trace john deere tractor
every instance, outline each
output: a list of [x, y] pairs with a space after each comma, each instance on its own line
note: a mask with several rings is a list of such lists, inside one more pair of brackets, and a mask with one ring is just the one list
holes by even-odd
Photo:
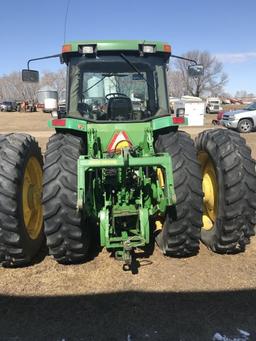
[[[80, 41], [64, 44], [61, 54], [28, 60], [28, 69], [23, 70], [23, 81], [38, 81], [38, 72], [29, 69], [30, 61], [59, 56], [67, 66], [67, 80], [66, 113], [58, 113], [48, 125], [57, 131], [48, 142], [44, 161], [42, 202], [44, 214], [44, 230], [50, 254], [60, 263], [69, 264], [87, 260], [95, 231], [99, 232], [100, 245], [108, 249], [129, 268], [134, 250], [146, 248], [155, 239], [162, 252], [167, 256], [182, 257], [194, 255], [198, 252], [200, 239], [213, 251], [221, 253], [234, 253], [244, 250], [253, 232], [255, 221], [256, 197], [256, 182], [255, 165], [244, 139], [238, 134], [229, 130], [219, 129], [207, 130], [200, 134], [194, 143], [188, 134], [177, 129], [188, 124], [182, 109], [173, 117], [169, 109], [166, 75], [167, 66], [170, 56], [187, 60], [189, 74], [196, 79], [203, 76], [203, 68], [195, 61], [172, 55], [170, 45], [159, 42], [137, 41]], [[7, 195], [20, 213], [18, 221], [13, 218], [7, 198], [4, 208], [1, 199], [0, 217], [6, 209], [9, 218], [1, 221], [0, 229], [9, 238], [0, 238], [3, 265], [20, 265], [19, 249], [26, 255], [25, 261], [35, 255], [31, 250], [38, 250], [42, 240], [39, 219], [41, 208], [40, 196], [32, 191], [25, 175], [19, 175], [17, 166], [17, 177], [21, 183], [21, 190], [29, 198], [21, 200], [16, 197], [12, 187]], [[41, 165], [40, 159], [31, 171], [32, 177], [40, 183]], [[8, 169], [1, 181], [8, 187], [8, 173]], [[19, 245], [23, 232], [25, 224], [26, 238]], [[27, 167], [34, 162], [34, 156], [27, 160]], [[12, 262], [6, 262], [11, 256]]]

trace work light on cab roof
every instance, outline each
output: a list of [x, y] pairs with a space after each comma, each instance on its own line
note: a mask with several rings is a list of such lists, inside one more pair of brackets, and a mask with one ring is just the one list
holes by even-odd
[[99, 42], [93, 41], [88, 42], [86, 41], [79, 41], [77, 42], [73, 42], [64, 44], [62, 48], [62, 53], [77, 52], [87, 55], [90, 54], [94, 54], [98, 51], [137, 51], [143, 54], [150, 54], [160, 52], [171, 54], [171, 46], [166, 43], [155, 42], [137, 41], [97, 41]]

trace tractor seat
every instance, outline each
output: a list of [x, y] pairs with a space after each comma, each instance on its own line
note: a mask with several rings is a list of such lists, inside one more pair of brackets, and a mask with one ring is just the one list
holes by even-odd
[[128, 97], [123, 97], [119, 96], [121, 97], [113, 97], [109, 98], [108, 103], [108, 108], [107, 110], [108, 114], [108, 118], [111, 120], [116, 120], [121, 121], [130, 120], [130, 119], [132, 112], [132, 103], [130, 98]]

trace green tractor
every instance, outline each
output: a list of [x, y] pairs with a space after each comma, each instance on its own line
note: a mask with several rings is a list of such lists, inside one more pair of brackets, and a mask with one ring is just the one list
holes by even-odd
[[[6, 206], [0, 199], [0, 258], [5, 266], [15, 266], [30, 261], [43, 243], [42, 232], [44, 232], [50, 253], [59, 263], [68, 264], [89, 260], [90, 250], [95, 247], [94, 234], [98, 231], [100, 245], [113, 252], [116, 258], [123, 261], [125, 269], [129, 269], [135, 249], [147, 249], [154, 239], [165, 256], [184, 257], [198, 254], [200, 239], [213, 251], [226, 254], [243, 251], [254, 232], [256, 201], [256, 182], [255, 165], [244, 139], [238, 134], [229, 130], [217, 129], [204, 131], [193, 141], [187, 133], [178, 130], [179, 126], [186, 126], [187, 120], [182, 109], [176, 116], [171, 115], [169, 107], [166, 74], [167, 65], [170, 57], [181, 58], [188, 61], [188, 72], [193, 78], [202, 77], [203, 68], [195, 61], [172, 55], [170, 45], [159, 42], [135, 41], [80, 41], [64, 44], [62, 54], [29, 60], [27, 70], [23, 70], [23, 81], [38, 81], [38, 72], [29, 69], [30, 61], [59, 56], [67, 66], [66, 114], [60, 113], [48, 124], [57, 131], [49, 140], [44, 159], [42, 205], [39, 197], [40, 188], [41, 160], [35, 165], [28, 185], [23, 171], [20, 176], [21, 190], [28, 187], [23, 203], [11, 189], [11, 195], [20, 213], [18, 221], [14, 220], [12, 214], [7, 210], [9, 202], [6, 198]], [[0, 174], [0, 186], [8, 187], [7, 179]], [[44, 228], [39, 216], [43, 206]], [[5, 220], [1, 219], [5, 209], [9, 212]], [[32, 155], [27, 164], [35, 160]], [[21, 260], [18, 249], [24, 256]], [[37, 188], [35, 195], [31, 188]], [[26, 238], [22, 238], [25, 230]]]

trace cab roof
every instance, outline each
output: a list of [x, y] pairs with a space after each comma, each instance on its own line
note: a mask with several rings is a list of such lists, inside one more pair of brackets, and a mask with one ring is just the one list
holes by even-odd
[[74, 41], [65, 43], [62, 48], [62, 54], [71, 53], [79, 53], [80, 48], [84, 46], [94, 46], [97, 52], [103, 51], [101, 52], [122, 51], [142, 51], [143, 46], [154, 46], [154, 53], [162, 52], [170, 55], [171, 51], [171, 47], [168, 43], [156, 41], [136, 40], [81, 40], [79, 41]]

